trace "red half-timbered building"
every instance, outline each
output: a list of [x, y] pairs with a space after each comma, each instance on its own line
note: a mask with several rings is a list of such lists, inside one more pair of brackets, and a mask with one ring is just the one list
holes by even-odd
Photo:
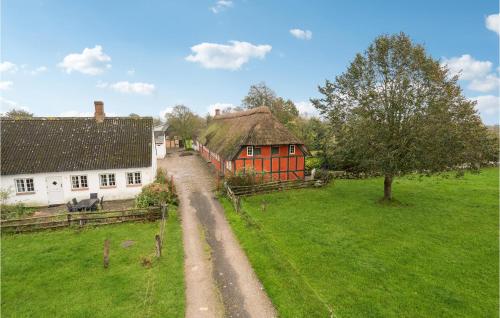
[[233, 113], [221, 114], [217, 110], [215, 116], [198, 140], [196, 145], [200, 153], [206, 160], [211, 162], [222, 175], [242, 173], [254, 173], [268, 181], [275, 180], [289, 180], [304, 179], [305, 156], [309, 154], [303, 143], [297, 138], [282, 124], [274, 117], [268, 108], [263, 106], [249, 110]]

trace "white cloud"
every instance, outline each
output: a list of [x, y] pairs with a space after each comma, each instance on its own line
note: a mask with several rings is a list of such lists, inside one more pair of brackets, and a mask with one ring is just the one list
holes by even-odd
[[115, 91], [123, 93], [135, 94], [148, 95], [152, 94], [156, 89], [154, 84], [138, 82], [121, 81], [116, 83], [112, 84], [105, 82], [98, 82], [96, 86], [99, 88], [110, 88]]
[[459, 75], [461, 80], [470, 80], [481, 77], [486, 76], [491, 70], [492, 66], [492, 62], [488, 61], [480, 61], [476, 60], [468, 54], [465, 54], [460, 57], [455, 57], [448, 59], [443, 59], [442, 64], [447, 66], [450, 71], [451, 75]]
[[471, 100], [477, 101], [476, 109], [478, 110], [484, 123], [487, 124], [499, 124], [499, 115], [500, 101], [500, 97], [492, 95], [484, 95], [482, 96], [472, 97]]
[[497, 89], [500, 85], [500, 78], [492, 70], [493, 63], [489, 61], [480, 61], [475, 59], [467, 53], [459, 57], [455, 57], [448, 59], [444, 58], [441, 65], [447, 66], [451, 75], [459, 75], [459, 79], [462, 80], [469, 81], [467, 88], [474, 91], [485, 92], [489, 92]]
[[45, 66], [41, 66], [35, 69], [30, 72], [33, 75], [37, 75], [41, 73], [45, 72], [49, 69]]
[[233, 1], [229, 0], [219, 0], [217, 1], [216, 1], [215, 5], [210, 8], [211, 11], [215, 14], [216, 14], [226, 9], [233, 7]]
[[238, 70], [252, 58], [262, 59], [272, 50], [272, 46], [268, 45], [254, 45], [248, 42], [230, 41], [230, 45], [211, 43], [201, 43], [190, 48], [193, 54], [186, 57], [187, 61], [200, 63], [204, 67], [210, 69], [217, 69]]
[[489, 74], [483, 78], [473, 79], [468, 86], [468, 88], [475, 91], [484, 92], [489, 92], [494, 90], [500, 87], [500, 78], [497, 76], [493, 74]]
[[13, 82], [11, 81], [0, 81], [0, 91], [10, 90], [12, 88], [13, 84]]
[[15, 73], [18, 69], [17, 65], [13, 63], [8, 61], [3, 61], [5, 62], [0, 63], [0, 73], [8, 72], [11, 73]]
[[231, 103], [216, 103], [214, 104], [209, 105], [208, 109], [208, 113], [213, 116], [215, 115], [215, 110], [218, 109], [222, 111], [223, 110], [229, 108], [234, 108], [237, 106]]
[[318, 110], [314, 107], [312, 103], [308, 101], [299, 101], [301, 102], [296, 102], [295, 104], [300, 114], [304, 116], [318, 116], [319, 114]]
[[500, 14], [493, 14], [486, 17], [485, 24], [488, 29], [500, 35]]
[[159, 113], [161, 119], [164, 120], [167, 113], [171, 113], [173, 111], [173, 107], [167, 107], [163, 110], [159, 112], [161, 113]]
[[111, 58], [103, 52], [101, 45], [97, 45], [93, 48], [85, 48], [82, 53], [73, 53], [66, 56], [61, 63], [58, 64], [58, 66], [64, 69], [68, 74], [73, 71], [77, 71], [89, 75], [98, 75], [104, 72], [104, 68], [110, 68], [111, 64], [107, 63], [110, 62]]
[[311, 40], [312, 38], [312, 32], [309, 30], [293, 29], [289, 30], [289, 31], [291, 35], [298, 39], [305, 40]]

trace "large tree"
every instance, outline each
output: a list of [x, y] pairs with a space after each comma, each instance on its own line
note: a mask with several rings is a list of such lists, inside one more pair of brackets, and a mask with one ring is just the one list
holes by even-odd
[[294, 103], [290, 99], [286, 100], [281, 97], [277, 97], [276, 93], [263, 82], [252, 85], [251, 86], [248, 93], [242, 101], [242, 106], [248, 109], [250, 109], [262, 106], [267, 106], [273, 114], [281, 123], [286, 124], [296, 118], [299, 114], [299, 113]]
[[5, 117], [15, 119], [22, 119], [33, 118], [34, 116], [34, 114], [24, 110], [20, 109], [12, 109], [5, 113]]
[[183, 139], [191, 139], [195, 137], [204, 124], [204, 120], [191, 111], [187, 106], [181, 105], [176, 105], [171, 112], [167, 113], [165, 116], [166, 121], [172, 129], [172, 131]]
[[484, 158], [484, 143], [487, 138], [485, 128], [474, 108], [475, 103], [464, 97], [457, 83], [457, 77], [450, 75], [449, 71], [436, 60], [427, 54], [423, 46], [413, 43], [407, 35], [401, 34], [378, 36], [363, 54], [357, 54], [347, 70], [332, 82], [327, 80], [324, 86], [318, 88], [323, 97], [311, 100], [314, 105], [329, 121], [335, 137], [334, 153], [337, 159], [359, 171], [376, 172], [384, 174], [384, 199], [391, 200], [393, 177], [407, 173], [414, 172], [432, 173], [458, 167], [476, 167]]

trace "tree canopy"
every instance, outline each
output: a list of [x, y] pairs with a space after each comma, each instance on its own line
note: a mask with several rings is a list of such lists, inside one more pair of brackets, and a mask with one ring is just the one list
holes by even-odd
[[33, 118], [34, 116], [34, 114], [24, 110], [20, 109], [12, 109], [5, 113], [5, 117], [15, 119], [22, 119]]
[[324, 86], [318, 87], [322, 97], [310, 101], [325, 116], [335, 137], [334, 158], [348, 169], [360, 171], [384, 173], [384, 199], [392, 200], [392, 181], [394, 176], [412, 172], [436, 172], [458, 167], [477, 167], [484, 158], [486, 131], [474, 107], [476, 103], [464, 97], [457, 83], [458, 78], [450, 75], [449, 71], [436, 60], [427, 54], [423, 46], [413, 43], [405, 33], [378, 36], [363, 54], [357, 54], [347, 70], [332, 82], [327, 80]]
[[273, 114], [281, 123], [286, 124], [297, 117], [298, 117], [299, 113], [295, 105], [291, 100], [276, 96], [276, 93], [263, 82], [251, 85], [251, 86], [247, 95], [242, 99], [242, 106], [248, 109], [250, 109], [262, 106], [267, 106]]
[[165, 117], [166, 121], [169, 125], [174, 133], [179, 136], [183, 139], [192, 139], [198, 134], [199, 130], [203, 127], [205, 120], [198, 116], [190, 110], [187, 106], [181, 105], [176, 105], [171, 112], [166, 114]]

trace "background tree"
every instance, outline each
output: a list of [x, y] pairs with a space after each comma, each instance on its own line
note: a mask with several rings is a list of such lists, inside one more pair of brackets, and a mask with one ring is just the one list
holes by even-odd
[[24, 110], [18, 109], [12, 109], [5, 113], [5, 117], [15, 119], [22, 119], [33, 118], [34, 116], [34, 114]]
[[205, 120], [198, 116], [194, 113], [187, 107], [183, 105], [176, 105], [171, 112], [165, 115], [166, 121], [172, 129], [173, 132], [184, 140], [189, 139], [196, 137], [200, 130], [204, 125]]
[[153, 126], [158, 126], [158, 125], [162, 124], [162, 122], [160, 118], [161, 117], [153, 117]]
[[260, 83], [252, 85], [250, 87], [248, 94], [243, 98], [242, 102], [242, 106], [245, 108], [250, 109], [262, 106], [266, 106], [270, 107], [276, 98], [275, 92], [267, 86], [264, 82], [260, 82]]
[[451, 77], [447, 69], [427, 54], [421, 45], [414, 45], [408, 35], [402, 34], [378, 36], [363, 54], [357, 54], [345, 73], [337, 77], [334, 82], [326, 81], [325, 86], [318, 88], [323, 97], [311, 100], [315, 107], [328, 119], [335, 138], [334, 155], [341, 161], [360, 171], [384, 173], [384, 199], [392, 200], [392, 183], [395, 176], [415, 171], [426, 172], [436, 172], [460, 166], [475, 167], [484, 159], [484, 142], [487, 138], [485, 128], [474, 109], [475, 103], [464, 97], [457, 83], [457, 77]]
[[299, 113], [294, 103], [290, 99], [286, 100], [281, 97], [277, 97], [276, 93], [263, 82], [252, 85], [251, 86], [247, 95], [242, 101], [242, 106], [248, 109], [250, 109], [262, 106], [267, 106], [273, 114], [281, 123], [286, 124], [298, 117]]

